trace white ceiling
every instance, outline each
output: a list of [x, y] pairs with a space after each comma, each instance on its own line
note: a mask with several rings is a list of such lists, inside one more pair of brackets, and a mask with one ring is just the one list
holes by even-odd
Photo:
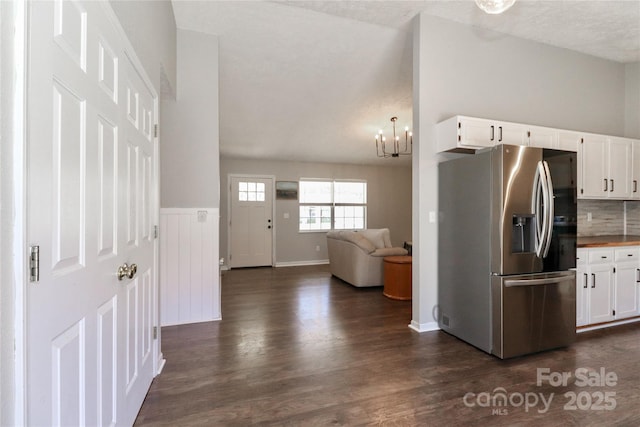
[[288, 160], [373, 164], [382, 165], [407, 163], [408, 159], [376, 159], [373, 135], [380, 126], [390, 130], [390, 116], [399, 116], [398, 125], [411, 125], [412, 89], [412, 48], [411, 19], [422, 12], [470, 25], [486, 28], [624, 63], [640, 61], [640, 0], [612, 1], [519, 1], [503, 15], [486, 15], [471, 1], [342, 1], [288, 0], [270, 2], [262, 1], [192, 1], [172, 0], [178, 28], [219, 35], [220, 85], [220, 153], [226, 156]]

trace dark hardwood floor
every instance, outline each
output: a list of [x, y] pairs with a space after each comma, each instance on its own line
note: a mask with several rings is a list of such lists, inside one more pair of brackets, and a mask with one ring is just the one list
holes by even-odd
[[[293, 426], [355, 425], [422, 426], [493, 425], [576, 426], [640, 426], [640, 323], [579, 334], [577, 343], [567, 348], [504, 361], [486, 354], [443, 332], [416, 333], [407, 327], [411, 319], [411, 302], [390, 300], [382, 295], [382, 288], [357, 289], [331, 277], [326, 266], [308, 267], [243, 269], [224, 272], [222, 284], [223, 321], [162, 328], [162, 347], [167, 363], [161, 375], [155, 378], [135, 425], [210, 426], [284, 425]], [[566, 385], [553, 386], [547, 381], [537, 385], [537, 368], [548, 368], [550, 373], [571, 372]], [[603, 369], [610, 375], [608, 385], [582, 385], [575, 373], [580, 367], [592, 379]], [[501, 406], [500, 392], [507, 395], [506, 405]]]

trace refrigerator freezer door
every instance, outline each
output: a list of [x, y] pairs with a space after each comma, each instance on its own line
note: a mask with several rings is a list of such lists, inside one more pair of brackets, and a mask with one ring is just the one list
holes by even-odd
[[509, 358], [565, 346], [575, 341], [576, 333], [576, 285], [574, 271], [552, 273], [544, 273], [504, 277], [492, 276], [493, 344], [492, 353], [501, 358]]

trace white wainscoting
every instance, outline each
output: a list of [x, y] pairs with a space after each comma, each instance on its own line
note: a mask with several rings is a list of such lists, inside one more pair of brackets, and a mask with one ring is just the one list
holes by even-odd
[[219, 255], [219, 208], [165, 208], [160, 210], [160, 287], [161, 325], [165, 326], [217, 320], [221, 319]]

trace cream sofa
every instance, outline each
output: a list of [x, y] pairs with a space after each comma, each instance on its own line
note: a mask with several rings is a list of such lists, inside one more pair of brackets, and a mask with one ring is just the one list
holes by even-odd
[[384, 256], [407, 255], [407, 250], [399, 247], [392, 247], [388, 228], [382, 229], [369, 229], [357, 231], [331, 231], [327, 233], [327, 242], [331, 274], [357, 287], [383, 286], [383, 260]]

